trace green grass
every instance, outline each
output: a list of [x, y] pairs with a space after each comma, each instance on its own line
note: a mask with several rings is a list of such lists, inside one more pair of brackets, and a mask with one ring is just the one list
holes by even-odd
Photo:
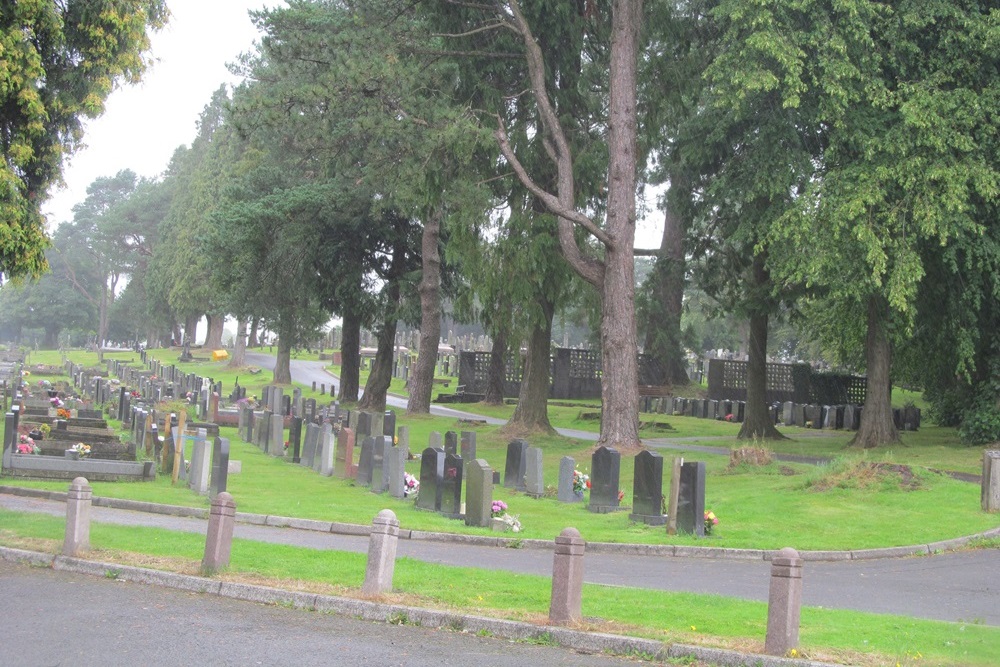
[[[1000, 648], [1000, 629], [973, 623], [947, 623], [894, 616], [807, 607], [802, 610], [800, 651], [804, 654], [858, 664], [947, 665], [992, 665]], [[766, 607], [764, 603], [719, 596], [646, 590], [585, 584], [582, 609], [589, 628], [669, 641], [709, 643], [759, 651], [766, 628]], [[393, 602], [520, 620], [543, 621], [547, 615], [551, 583], [547, 577], [496, 572], [477, 568], [433, 565], [401, 557], [395, 567]], [[337, 595], [357, 596], [364, 577], [366, 555], [272, 544], [234, 539], [231, 564], [223, 577]], [[94, 523], [91, 529], [92, 559], [116, 562], [138, 562], [148, 567], [194, 573], [203, 554], [204, 538], [196, 534]], [[64, 524], [61, 518], [0, 510], [0, 544], [59, 552]], [[24, 538], [37, 540], [25, 545]]]

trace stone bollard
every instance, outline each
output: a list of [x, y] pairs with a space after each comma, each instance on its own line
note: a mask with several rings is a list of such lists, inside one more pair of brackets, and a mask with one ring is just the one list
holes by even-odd
[[582, 621], [582, 596], [584, 552], [586, 543], [577, 529], [571, 527], [563, 530], [555, 540], [555, 550], [552, 580], [552, 589], [549, 616], [550, 622], [565, 625]]
[[229, 565], [236, 510], [236, 505], [232, 495], [224, 491], [217, 494], [212, 501], [208, 528], [206, 536], [205, 552], [201, 567], [202, 575], [211, 576]]
[[983, 450], [983, 467], [981, 485], [981, 504], [983, 512], [1000, 512], [1000, 450]]
[[369, 543], [368, 558], [362, 593], [369, 595], [377, 595], [391, 591], [393, 579], [399, 529], [399, 521], [391, 510], [386, 509], [379, 512], [373, 520]]
[[89, 538], [90, 518], [90, 512], [92, 500], [92, 490], [86, 478], [78, 477], [73, 480], [68, 489], [67, 500], [65, 535], [63, 550], [63, 554], [67, 556], [80, 556], [90, 550]]
[[788, 547], [782, 549], [772, 556], [771, 575], [769, 593], [767, 627], [765, 643], [765, 654], [781, 656], [798, 647], [802, 588], [802, 574], [803, 560], [795, 549]]

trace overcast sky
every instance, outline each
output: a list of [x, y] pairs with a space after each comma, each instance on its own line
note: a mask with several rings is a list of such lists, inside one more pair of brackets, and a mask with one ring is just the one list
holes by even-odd
[[123, 169], [131, 169], [141, 176], [156, 177], [164, 171], [177, 146], [189, 144], [195, 136], [197, 119], [213, 93], [222, 83], [236, 83], [225, 65], [238, 59], [239, 54], [251, 49], [258, 34], [248, 16], [248, 10], [280, 4], [271, 0], [166, 0], [171, 13], [169, 24], [151, 37], [151, 55], [155, 60], [140, 84], [119, 88], [108, 97], [105, 114], [85, 124], [84, 147], [73, 155], [64, 166], [65, 188], [55, 188], [43, 209], [47, 216], [49, 228], [72, 218], [72, 207], [86, 198], [86, 187], [98, 177], [113, 175]]
[[[283, 4], [278, 0], [166, 0], [172, 16], [167, 26], [151, 37], [151, 54], [155, 61], [145, 75], [142, 83], [117, 89], [108, 97], [105, 114], [85, 124], [84, 146], [64, 164], [65, 188], [54, 188], [42, 210], [46, 214], [50, 231], [58, 224], [72, 219], [72, 208], [86, 197], [86, 187], [99, 177], [112, 176], [125, 168], [145, 177], [156, 177], [164, 172], [173, 153], [179, 145], [189, 145], [195, 136], [197, 118], [221, 83], [236, 83], [237, 79], [227, 70], [227, 63], [235, 62], [241, 53], [251, 50], [258, 33], [248, 17], [248, 10]], [[636, 247], [658, 247], [662, 228], [662, 214], [654, 210], [645, 221], [640, 220], [637, 226]]]

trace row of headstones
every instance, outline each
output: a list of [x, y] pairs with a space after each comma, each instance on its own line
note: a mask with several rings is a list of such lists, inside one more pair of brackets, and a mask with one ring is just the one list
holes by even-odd
[[745, 414], [745, 401], [739, 401], [689, 398], [679, 397], [660, 397], [646, 396], [641, 399], [640, 411], [644, 412], [666, 414], [742, 422]]
[[[817, 429], [836, 429], [859, 430], [863, 406], [850, 404], [844, 405], [806, 405], [789, 402], [784, 402], [777, 408], [772, 408], [780, 413], [777, 418], [786, 425], [802, 426]], [[913, 406], [892, 410], [895, 426], [899, 429], [907, 431], [915, 431], [919, 429], [921, 418], [921, 410]]]
[[[213, 413], [212, 399], [222, 394], [222, 382], [215, 382], [213, 378], [202, 377], [192, 373], [185, 374], [174, 366], [159, 366], [160, 370], [166, 373], [166, 377], [159, 376], [161, 381], [155, 382], [151, 380], [157, 371], [136, 369], [126, 362], [118, 360], [108, 360], [108, 373], [119, 378], [125, 385], [138, 387], [139, 394], [157, 403], [165, 397], [185, 396], [190, 404], [196, 406], [196, 413], [199, 419], [208, 419]], [[158, 393], [156, 386], [160, 387]]]
[[[633, 504], [630, 520], [651, 525], [662, 525], [668, 522], [663, 512], [663, 457], [655, 452], [642, 451], [634, 459], [633, 490]], [[589, 512], [606, 513], [628, 509], [620, 507], [619, 490], [621, 459], [618, 450], [601, 446], [593, 453], [591, 463]], [[703, 517], [704, 513], [705, 467], [703, 462], [691, 462], [681, 465], [678, 494], [677, 530], [704, 535]], [[540, 480], [542, 466], [541, 451], [522, 440], [513, 440], [508, 446], [504, 482], [505, 487], [532, 493], [527, 481], [534, 476]], [[575, 492], [573, 487], [576, 462], [572, 457], [563, 457], [560, 462], [557, 499], [562, 502], [581, 502], [584, 494]], [[536, 494], [541, 495], [540, 481]]]

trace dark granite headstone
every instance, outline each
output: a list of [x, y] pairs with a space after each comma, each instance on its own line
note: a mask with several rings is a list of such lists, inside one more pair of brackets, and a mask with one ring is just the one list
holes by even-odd
[[457, 432], [449, 431], [444, 434], [444, 451], [449, 454], [458, 455], [459, 451], [458, 446], [459, 445]]
[[390, 444], [393, 442], [396, 435], [396, 413], [391, 410], [384, 412], [383, 420], [382, 433], [390, 439]]
[[633, 501], [633, 510], [630, 516], [631, 520], [649, 525], [662, 525], [666, 523], [662, 508], [663, 498], [662, 488], [663, 466], [663, 459], [660, 454], [648, 451], [641, 451], [634, 460]]
[[692, 533], [700, 537], [704, 535], [705, 462], [686, 462], [682, 464], [677, 509], [677, 528], [680, 533]]
[[593, 512], [604, 513], [614, 511], [619, 507], [620, 454], [617, 450], [601, 446], [592, 454], [590, 500], [588, 509]]
[[358, 483], [363, 486], [371, 486], [372, 480], [374, 457], [375, 437], [369, 436], [364, 438], [362, 443], [356, 479]]
[[529, 445], [526, 441], [519, 439], [515, 439], [508, 444], [503, 483], [504, 487], [522, 491], [525, 491], [526, 452]]
[[861, 406], [849, 404], [844, 407], [844, 429], [855, 431], [860, 427]]
[[453, 518], [461, 517], [462, 489], [464, 464], [461, 456], [446, 452], [444, 462], [444, 468], [441, 486], [441, 500], [440, 509], [441, 513]]
[[214, 499], [216, 495], [227, 490], [227, 484], [229, 460], [229, 448], [230, 444], [228, 438], [215, 437], [213, 444], [211, 478], [209, 492], [210, 498]]
[[371, 414], [367, 412], [359, 412], [357, 415], [357, 437], [362, 439], [370, 435], [371, 435], [371, 429], [372, 425], [371, 420]]
[[289, 447], [293, 463], [300, 463], [301, 459], [302, 429], [303, 419], [301, 416], [291, 417], [289, 432]]
[[445, 453], [443, 449], [427, 448], [422, 452], [420, 471], [420, 487], [416, 503], [417, 508], [435, 511], [440, 511], [442, 500], [442, 488], [445, 464]]

